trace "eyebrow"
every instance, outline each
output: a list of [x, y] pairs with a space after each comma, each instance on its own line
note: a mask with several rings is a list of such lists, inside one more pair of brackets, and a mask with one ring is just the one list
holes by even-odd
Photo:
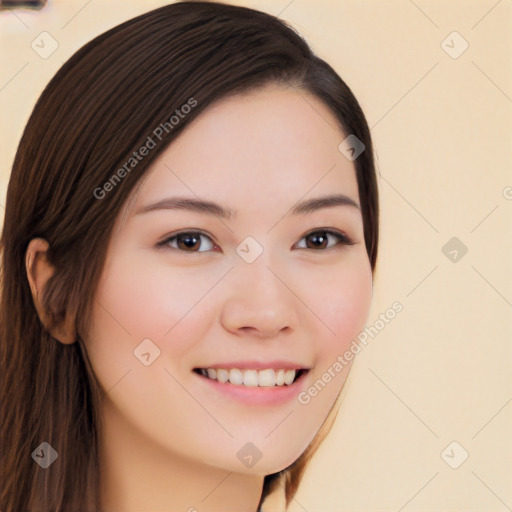
[[[236, 211], [222, 206], [216, 203], [211, 201], [186, 197], [170, 197], [142, 207], [134, 214], [137, 215], [149, 212], [163, 210], [183, 210], [214, 215], [226, 219], [230, 219], [236, 216]], [[346, 206], [353, 207], [360, 210], [358, 203], [348, 196], [341, 194], [336, 194], [327, 196], [305, 200], [294, 205], [291, 209], [291, 213], [295, 215], [306, 214], [324, 208], [336, 206]]]

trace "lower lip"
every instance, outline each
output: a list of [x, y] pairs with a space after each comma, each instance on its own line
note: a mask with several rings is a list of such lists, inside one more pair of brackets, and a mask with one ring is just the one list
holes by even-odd
[[309, 371], [305, 371], [294, 383], [288, 385], [269, 387], [253, 387], [241, 385], [235, 385], [228, 382], [224, 383], [196, 374], [204, 383], [210, 386], [215, 390], [231, 399], [251, 405], [276, 405], [283, 404], [292, 400], [300, 393], [304, 386], [306, 376], [308, 375]]

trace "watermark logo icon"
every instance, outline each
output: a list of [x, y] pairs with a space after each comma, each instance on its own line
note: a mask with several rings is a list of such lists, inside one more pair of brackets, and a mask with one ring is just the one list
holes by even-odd
[[47, 442], [43, 442], [33, 451], [31, 455], [34, 461], [38, 463], [43, 469], [47, 469], [58, 457], [57, 451]]
[[43, 59], [47, 59], [56, 51], [59, 46], [58, 42], [47, 31], [43, 31], [33, 40], [31, 44], [31, 48]]
[[248, 441], [237, 453], [237, 457], [246, 467], [251, 468], [261, 459], [262, 455], [261, 451], [252, 443]]
[[444, 255], [453, 263], [457, 263], [468, 251], [468, 249], [461, 240], [456, 237], [452, 237], [441, 249]]
[[359, 155], [365, 150], [365, 146], [361, 140], [357, 138], [354, 134], [351, 134], [339, 144], [338, 149], [348, 160], [352, 161], [356, 160]]
[[152, 342], [152, 340], [146, 337], [134, 350], [134, 354], [137, 359], [143, 364], [147, 366], [151, 365], [160, 355], [160, 350], [158, 346]]
[[441, 453], [441, 458], [453, 469], [457, 469], [466, 461], [469, 456], [469, 454], [461, 444], [456, 441], [452, 441]]
[[468, 42], [456, 31], [452, 31], [441, 43], [441, 48], [453, 59], [457, 59], [466, 51], [469, 46]]
[[248, 236], [237, 246], [236, 251], [241, 258], [248, 263], [254, 262], [263, 252], [263, 248], [252, 236]]

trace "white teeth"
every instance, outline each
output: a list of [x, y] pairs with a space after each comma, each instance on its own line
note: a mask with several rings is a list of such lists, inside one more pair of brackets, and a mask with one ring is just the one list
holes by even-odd
[[217, 381], [221, 383], [230, 383], [234, 385], [241, 385], [249, 387], [269, 387], [290, 385], [294, 382], [297, 372], [296, 370], [290, 370], [280, 369], [276, 370], [272, 369], [254, 370], [255, 369], [243, 370], [235, 368], [230, 369], [214, 368], [200, 369], [201, 375]]
[[295, 377], [295, 370], [287, 370], [285, 373], [284, 378], [284, 382], [286, 385], [290, 385], [293, 381]]
[[[275, 386], [276, 382], [276, 378], [275, 373], [273, 369], [266, 369], [258, 372], [258, 378], [259, 386], [266, 387], [271, 387]], [[295, 377], [295, 372], [293, 369], [292, 371]]]
[[222, 383], [226, 383], [229, 379], [229, 374], [227, 370], [223, 369], [217, 369], [216, 372], [216, 380], [217, 380]]
[[245, 386], [254, 387], [258, 386], [259, 379], [258, 376], [258, 372], [255, 370], [246, 370], [243, 374], [243, 383]]
[[240, 385], [243, 383], [243, 375], [241, 371], [237, 369], [231, 369], [229, 372], [229, 380], [231, 384]]

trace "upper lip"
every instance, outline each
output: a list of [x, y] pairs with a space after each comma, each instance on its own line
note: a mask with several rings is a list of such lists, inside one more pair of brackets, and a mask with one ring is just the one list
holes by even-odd
[[215, 363], [196, 367], [198, 368], [237, 369], [252, 369], [256, 370], [271, 369], [281, 369], [290, 370], [309, 369], [308, 366], [293, 362], [281, 360], [261, 361], [250, 361], [246, 360], [244, 361], [235, 361]]

